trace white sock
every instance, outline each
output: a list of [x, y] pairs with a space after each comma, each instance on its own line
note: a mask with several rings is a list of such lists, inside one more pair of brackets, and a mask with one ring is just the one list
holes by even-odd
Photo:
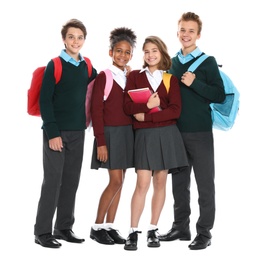
[[157, 228], [157, 226], [155, 225], [150, 224], [148, 230], [156, 230]]
[[104, 227], [106, 230], [115, 229], [113, 227], [113, 223], [105, 223]]
[[104, 224], [103, 223], [97, 224], [95, 223], [92, 227], [93, 229], [97, 231], [98, 230], [100, 229], [104, 229]]
[[129, 230], [129, 234], [134, 233], [132, 232], [138, 231], [138, 228], [136, 227], [131, 227]]

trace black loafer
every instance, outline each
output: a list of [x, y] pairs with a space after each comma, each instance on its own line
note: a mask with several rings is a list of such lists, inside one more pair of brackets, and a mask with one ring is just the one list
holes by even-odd
[[118, 230], [112, 229], [108, 230], [107, 231], [107, 232], [112, 239], [113, 239], [116, 244], [125, 244], [126, 240], [119, 234]]
[[139, 233], [143, 233], [140, 231], [136, 231], [134, 232], [129, 234], [129, 235], [125, 243], [124, 249], [127, 250], [133, 250], [131, 251], [137, 250], [138, 232]]
[[148, 247], [160, 247], [160, 243], [158, 238], [156, 234], [156, 232], [158, 229], [154, 230], [149, 230], [147, 233], [147, 242]]
[[46, 233], [48, 234], [38, 235], [40, 236], [35, 236], [35, 243], [40, 245], [44, 247], [53, 248], [57, 248], [61, 247], [61, 244], [53, 237], [51, 233]]
[[115, 244], [114, 240], [113, 240], [105, 229], [102, 229], [94, 230], [92, 227], [90, 233], [90, 238], [101, 244], [110, 245], [111, 245]]
[[191, 240], [191, 234], [189, 229], [184, 231], [180, 231], [172, 227], [166, 234], [160, 235], [158, 237], [160, 241], [173, 241], [178, 239], [183, 241], [187, 241]]
[[77, 243], [81, 243], [85, 241], [85, 240], [86, 239], [78, 238], [71, 229], [61, 230], [59, 230], [55, 229], [53, 234], [56, 239], [60, 239], [64, 240], [68, 242]]
[[206, 247], [211, 245], [211, 239], [203, 235], [199, 234], [198, 234], [193, 241], [189, 246], [190, 249], [193, 250], [205, 249]]

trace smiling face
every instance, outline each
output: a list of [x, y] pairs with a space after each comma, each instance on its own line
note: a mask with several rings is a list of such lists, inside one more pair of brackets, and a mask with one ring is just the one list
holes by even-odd
[[70, 27], [67, 32], [65, 39], [63, 40], [66, 50], [67, 53], [76, 60], [80, 59], [79, 58], [78, 56], [81, 48], [82, 48], [85, 41], [85, 38], [83, 33], [81, 29], [72, 27]]
[[156, 45], [150, 42], [149, 42], [145, 44], [143, 49], [144, 53], [144, 60], [148, 65], [149, 69], [151, 72], [159, 68], [158, 67], [158, 66], [161, 60], [161, 53]]
[[114, 48], [109, 50], [109, 56], [112, 57], [113, 65], [114, 65], [120, 69], [123, 70], [129, 61], [131, 60], [133, 53], [132, 54], [133, 49], [131, 45], [126, 41], [121, 41], [117, 43], [116, 43], [114, 47]]
[[185, 55], [193, 51], [196, 47], [196, 40], [200, 39], [200, 35], [198, 32], [198, 26], [197, 22], [193, 21], [181, 21], [178, 26], [178, 30], [177, 35], [182, 46], [182, 51], [184, 55]]

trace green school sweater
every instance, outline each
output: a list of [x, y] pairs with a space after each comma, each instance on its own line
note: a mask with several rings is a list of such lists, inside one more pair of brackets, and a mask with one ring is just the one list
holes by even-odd
[[181, 76], [187, 71], [189, 67], [197, 58], [194, 59], [184, 64], [180, 62], [177, 56], [172, 58], [172, 66], [169, 72], [176, 76], [179, 80], [182, 100], [182, 109], [181, 114], [177, 122], [177, 126], [181, 132], [195, 132], [212, 131], [211, 109], [209, 105], [211, 102], [215, 103], [224, 101], [225, 97], [223, 82], [219, 72], [218, 66], [214, 57], [212, 56], [208, 57], [194, 72], [196, 77], [192, 84], [188, 87], [181, 82]]
[[40, 94], [40, 109], [43, 122], [42, 128], [44, 129], [49, 139], [60, 136], [60, 131], [81, 131], [86, 129], [85, 103], [87, 87], [88, 84], [97, 74], [94, 68], [92, 76], [89, 80], [86, 62], [82, 61], [78, 67], [62, 59], [62, 72], [61, 79], [57, 85], [55, 85], [54, 72], [54, 66], [52, 60], [48, 64], [44, 76]]

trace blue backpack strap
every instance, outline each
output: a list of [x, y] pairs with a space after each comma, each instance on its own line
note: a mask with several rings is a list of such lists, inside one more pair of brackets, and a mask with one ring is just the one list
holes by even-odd
[[193, 72], [194, 72], [199, 65], [206, 59], [209, 57], [208, 55], [204, 54], [203, 55], [199, 57], [196, 61], [192, 63], [190, 67], [189, 66], [188, 71]]

